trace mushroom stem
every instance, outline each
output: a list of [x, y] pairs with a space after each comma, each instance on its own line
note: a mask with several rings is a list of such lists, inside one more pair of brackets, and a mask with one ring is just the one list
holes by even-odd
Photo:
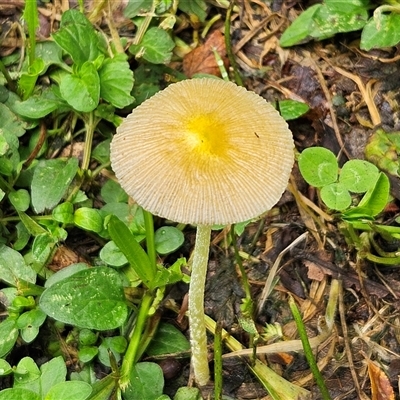
[[207, 385], [209, 378], [209, 370], [207, 352], [207, 342], [204, 315], [204, 294], [209, 252], [211, 230], [211, 226], [207, 225], [198, 225], [197, 229], [192, 268], [190, 285], [189, 290], [189, 317], [190, 337], [192, 357], [192, 365], [196, 382], [201, 386]]

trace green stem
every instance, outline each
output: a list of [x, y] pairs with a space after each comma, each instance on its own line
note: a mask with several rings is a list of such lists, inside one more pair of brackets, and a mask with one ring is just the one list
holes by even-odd
[[292, 296], [289, 296], [289, 306], [293, 315], [302, 344], [305, 356], [318, 386], [320, 389], [323, 400], [332, 400], [323, 378], [321, 372], [319, 371], [317, 363], [314, 357], [312, 349], [309, 341], [304, 323], [303, 323], [301, 315], [296, 305]]
[[214, 339], [214, 400], [222, 400], [222, 390], [223, 382], [222, 378], [223, 374], [222, 367], [222, 326], [220, 322], [216, 324]]
[[189, 289], [189, 317], [190, 337], [192, 356], [192, 364], [196, 382], [201, 386], [207, 385], [209, 378], [209, 370], [207, 352], [207, 342], [204, 315], [204, 294], [209, 252], [211, 230], [211, 226], [205, 225], [199, 225], [197, 228], [196, 240], [194, 252], [191, 276], [191, 281]]
[[90, 112], [88, 115], [88, 119], [85, 123], [86, 127], [86, 132], [84, 150], [82, 165], [82, 169], [85, 173], [88, 170], [90, 162], [91, 156], [91, 151], [94, 133], [95, 127], [96, 125], [94, 119], [94, 112]]
[[36, 36], [36, 30], [39, 26], [38, 12], [36, 0], [27, 0], [25, 4], [24, 14], [23, 14], [28, 27], [29, 41], [28, 56], [29, 54], [29, 64], [31, 67], [35, 60]]
[[143, 210], [145, 228], [146, 232], [146, 239], [147, 253], [150, 261], [154, 270], [156, 270], [157, 269], [156, 264], [156, 254], [155, 243], [154, 230], [153, 215], [149, 212], [145, 210]]
[[119, 380], [119, 384], [122, 390], [125, 390], [128, 385], [129, 385], [131, 372], [135, 364], [136, 355], [138, 351], [141, 339], [142, 333], [145, 327], [148, 317], [150, 308], [153, 302], [153, 296], [152, 292], [146, 292], [143, 298], [139, 308], [135, 326], [133, 332], [132, 336], [130, 339], [126, 353], [125, 353], [120, 372], [122, 373]]
[[8, 86], [11, 91], [16, 92], [16, 86], [9, 73], [3, 62], [0, 59], [0, 71], [4, 76], [7, 82]]
[[[239, 267], [241, 275], [242, 284], [245, 291], [246, 297], [246, 299], [252, 303], [251, 289], [250, 286], [248, 279], [247, 274], [243, 266], [242, 260], [239, 254], [239, 253], [236, 242], [236, 236], [234, 226], [233, 224], [230, 231], [231, 235], [232, 245], [234, 249], [235, 258], [236, 262]], [[249, 316], [252, 317], [251, 313]], [[253, 311], [252, 309], [251, 312]]]

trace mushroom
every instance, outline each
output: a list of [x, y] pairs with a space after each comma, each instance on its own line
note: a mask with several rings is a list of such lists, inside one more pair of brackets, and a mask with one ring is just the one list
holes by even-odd
[[278, 201], [286, 187], [294, 160], [292, 135], [286, 123], [276, 110], [260, 96], [230, 82], [211, 78], [200, 78], [172, 84], [137, 107], [119, 126], [111, 144], [111, 162], [118, 181], [128, 194], [142, 207], [153, 214], [176, 222], [197, 225], [197, 231], [194, 249], [189, 296], [189, 321], [193, 371], [197, 383], [203, 387], [209, 380], [206, 334], [204, 320], [204, 291], [209, 251], [211, 229], [214, 224], [226, 225], [245, 221], [258, 216], [268, 210]]

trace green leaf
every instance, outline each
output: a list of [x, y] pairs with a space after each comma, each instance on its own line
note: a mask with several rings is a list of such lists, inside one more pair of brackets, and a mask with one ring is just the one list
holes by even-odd
[[132, 93], [135, 99], [135, 104], [136, 106], [140, 104], [161, 90], [160, 83], [165, 72], [165, 66], [161, 65], [151, 65], [151, 67], [145, 64], [141, 64], [135, 71], [135, 82]]
[[110, 179], [106, 181], [106, 182], [102, 187], [100, 192], [103, 199], [106, 203], [120, 202], [125, 203], [127, 202], [129, 197], [126, 193], [122, 188], [119, 183], [114, 181]]
[[57, 384], [51, 388], [43, 400], [61, 400], [59, 399], [68, 400], [83, 400], [88, 399], [92, 391], [91, 385], [85, 382], [81, 381], [69, 381], [63, 382]]
[[159, 327], [155, 336], [146, 350], [146, 353], [150, 356], [154, 356], [158, 355], [175, 353], [186, 352], [190, 351], [190, 344], [187, 338], [174, 326], [170, 324], [166, 323], [160, 323]]
[[87, 207], [81, 207], [76, 210], [74, 214], [74, 224], [79, 227], [86, 230], [91, 231], [98, 233], [103, 230], [103, 219], [100, 214], [99, 210]]
[[373, 48], [389, 47], [397, 45], [400, 41], [400, 32], [399, 28], [400, 24], [400, 14], [394, 12], [386, 14], [375, 11], [373, 18], [371, 18], [365, 26], [362, 32], [360, 46], [361, 49], [369, 51]]
[[309, 109], [309, 106], [305, 103], [293, 100], [281, 100], [283, 101], [279, 101], [279, 111], [281, 115], [286, 121], [295, 119], [301, 116], [306, 113]]
[[192, 387], [180, 387], [177, 391], [174, 397], [174, 400], [201, 400], [202, 398], [201, 394], [199, 390], [199, 389]]
[[369, 1], [360, 0], [351, 0], [346, 2], [333, 0], [329, 0], [322, 4], [315, 4], [302, 13], [282, 35], [280, 41], [281, 47], [287, 47], [306, 42], [312, 39], [322, 40], [333, 36], [337, 33], [353, 31], [362, 29], [368, 20]]
[[28, 191], [24, 189], [19, 189], [19, 190], [11, 192], [10, 192], [8, 197], [11, 203], [17, 211], [25, 211], [29, 208], [30, 202], [30, 196]]
[[203, 0], [192, 0], [188, 1], [180, 1], [178, 4], [178, 8], [190, 16], [193, 15], [197, 16], [201, 22], [204, 22], [206, 18], [207, 14], [206, 9], [207, 11], [207, 5], [205, 1]]
[[120, 54], [112, 58], [106, 59], [99, 70], [100, 86], [100, 96], [114, 106], [118, 108], [122, 108], [127, 106], [132, 103], [133, 103], [134, 99], [130, 94], [134, 85], [133, 73], [130, 69], [129, 64], [126, 59], [125, 54]]
[[43, 61], [45, 66], [45, 71], [51, 65], [56, 65], [65, 69], [66, 65], [62, 58], [62, 51], [60, 47], [56, 43], [52, 41], [44, 41], [36, 43], [36, 49], [35, 53], [37, 58], [39, 58]]
[[16, 320], [9, 317], [0, 323], [0, 357], [4, 357], [10, 352], [14, 345], [18, 337], [18, 330], [16, 324]]
[[127, 307], [125, 301], [124, 292], [120, 276], [117, 272], [110, 268], [106, 267], [97, 267], [88, 269], [78, 272], [71, 276], [54, 284], [45, 290], [41, 296], [39, 302], [40, 308], [49, 316], [61, 322], [84, 328], [102, 330], [115, 329], [123, 324], [127, 316]]
[[92, 158], [96, 160], [101, 163], [106, 163], [110, 161], [110, 139], [108, 139], [101, 142], [96, 146], [92, 152]]
[[43, 265], [47, 262], [54, 249], [56, 243], [56, 239], [48, 231], [46, 233], [36, 236], [33, 243], [32, 248], [32, 254], [36, 262], [37, 262]]
[[138, 399], [155, 400], [162, 395], [164, 383], [164, 379], [161, 367], [157, 364], [149, 362], [142, 362], [137, 364], [132, 368], [132, 372], [130, 376], [130, 384], [123, 394], [123, 400], [136, 400]]
[[52, 212], [52, 216], [54, 220], [60, 222], [64, 224], [72, 224], [74, 221], [74, 208], [72, 203], [68, 202], [65, 202], [58, 205], [54, 208]]
[[39, 235], [48, 233], [49, 232], [45, 229], [25, 213], [20, 211], [18, 211], [19, 218], [20, 218], [27, 231], [33, 236], [37, 236]]
[[365, 149], [365, 154], [367, 159], [379, 167], [379, 169], [386, 171], [393, 175], [398, 176], [400, 166], [397, 155], [400, 151], [400, 133], [398, 132], [387, 133], [382, 129], [376, 129], [370, 137]]
[[35, 283], [36, 279], [36, 274], [33, 269], [27, 266], [24, 259], [20, 253], [8, 247], [3, 244], [0, 244], [0, 279], [10, 285], [17, 287], [18, 283], [20, 279], [33, 283]]
[[129, 18], [133, 18], [140, 14], [146, 13], [150, 11], [152, 7], [153, 1], [154, 0], [137, 0], [133, 1], [129, 1], [123, 12], [125, 17]]
[[377, 167], [371, 163], [363, 160], [350, 160], [344, 164], [340, 172], [339, 178], [339, 182], [348, 190], [354, 193], [363, 193], [365, 192], [375, 185], [376, 179], [377, 181], [379, 175], [379, 171]]
[[42, 311], [38, 309], [34, 309], [23, 313], [19, 317], [17, 321], [17, 326], [21, 331], [21, 336], [23, 340], [27, 343], [31, 342], [36, 338], [39, 331], [39, 327], [45, 322], [46, 316]]
[[321, 198], [328, 208], [335, 210], [341, 211], [347, 209], [351, 204], [351, 196], [350, 194], [343, 184], [339, 183], [333, 183], [322, 187], [321, 192], [320, 191]]
[[155, 233], [155, 245], [157, 253], [164, 255], [171, 253], [178, 249], [182, 245], [184, 241], [184, 236], [182, 232], [178, 229], [174, 227], [169, 226], [165, 226], [158, 229]]
[[128, 260], [125, 256], [113, 241], [110, 241], [104, 245], [99, 254], [101, 260], [105, 262], [107, 264], [116, 268], [123, 267], [123, 266], [128, 264]]
[[358, 206], [361, 208], [365, 208], [369, 211], [369, 215], [374, 217], [384, 210], [389, 200], [390, 190], [390, 183], [389, 179], [385, 174], [381, 172], [373, 187], [368, 190], [368, 191], [361, 200]]
[[20, 93], [22, 93], [23, 100], [25, 100], [31, 95], [35, 88], [36, 83], [38, 78], [45, 70], [45, 65], [43, 61], [38, 57], [28, 68], [26, 72], [22, 73], [18, 83], [18, 88]]
[[36, 34], [36, 31], [39, 26], [39, 21], [37, 3], [33, 1], [26, 1], [23, 14], [23, 18], [28, 26], [28, 34], [29, 38], [28, 41], [29, 45], [28, 49], [29, 55], [29, 60], [30, 64], [34, 63], [35, 59]]
[[52, 36], [54, 40], [64, 51], [68, 53], [76, 64], [81, 65], [88, 61], [94, 61], [104, 50], [97, 34], [93, 26], [83, 14], [76, 10], [68, 10], [62, 14], [60, 29], [55, 33]]
[[104, 339], [98, 349], [99, 351], [98, 357], [100, 362], [104, 365], [109, 367], [111, 366], [110, 361], [110, 356], [109, 352], [110, 350], [118, 363], [121, 358], [121, 354], [125, 352], [127, 346], [127, 342], [125, 338], [121, 336], [115, 336], [113, 337], [104, 338]]
[[22, 388], [12, 388], [8, 389], [5, 389], [0, 392], [0, 400], [22, 400], [20, 399], [27, 400], [41, 400], [40, 396], [36, 393], [32, 391]]
[[57, 159], [43, 160], [39, 162], [35, 169], [32, 181], [32, 191], [31, 189], [32, 203], [33, 207], [36, 213], [42, 213], [47, 209], [51, 209], [59, 203], [73, 179], [78, 169], [78, 159], [74, 158], [71, 158], [66, 161], [62, 159]]
[[100, 79], [96, 68], [93, 62], [85, 62], [77, 72], [76, 74], [67, 75], [60, 83], [60, 91], [61, 95], [71, 107], [78, 111], [85, 112], [93, 111], [98, 105], [100, 96]]
[[16, 102], [13, 107], [14, 111], [18, 114], [24, 117], [32, 119], [39, 119], [44, 117], [54, 111], [57, 110], [61, 111], [67, 104], [64, 100], [57, 96], [56, 95], [54, 87], [50, 87], [49, 89], [45, 90], [39, 95], [35, 95], [30, 97], [26, 100], [22, 102]]
[[332, 183], [336, 181], [338, 176], [338, 164], [335, 155], [329, 150], [322, 147], [314, 147], [305, 149], [300, 155], [298, 162], [300, 171], [303, 177], [306, 181], [309, 184], [316, 187], [321, 187]]
[[46, 396], [52, 388], [56, 385], [65, 381], [67, 373], [67, 369], [64, 360], [62, 356], [58, 356], [43, 364], [40, 368], [41, 374], [40, 379], [41, 387], [41, 391], [42, 397]]
[[304, 11], [299, 15], [289, 27], [285, 30], [280, 39], [280, 45], [283, 47], [288, 47], [305, 42], [310, 40], [311, 33], [315, 30], [316, 25], [314, 19], [314, 17], [318, 11], [322, 6], [322, 4], [315, 4]]
[[156, 270], [153, 270], [152, 265], [147, 255], [143, 249], [133, 236], [127, 226], [119, 219], [115, 216], [111, 216], [108, 222], [107, 228], [111, 238], [126, 257], [134, 269], [137, 274], [146, 286], [149, 286], [152, 282], [156, 274]]
[[170, 62], [175, 44], [167, 32], [162, 29], [154, 27], [147, 30], [140, 44], [136, 45], [130, 45], [129, 50], [133, 55], [141, 56], [147, 61], [154, 64], [165, 64]]
[[87, 363], [91, 361], [98, 355], [99, 351], [98, 347], [94, 346], [84, 346], [79, 348], [78, 355], [79, 360], [84, 363]]
[[9, 375], [14, 372], [11, 366], [6, 360], [2, 359], [0, 359], [0, 377], [4, 376]]
[[1, 151], [0, 174], [3, 174], [7, 176], [12, 176], [19, 172], [21, 168], [20, 161], [20, 156], [18, 151], [19, 145], [19, 137], [25, 133], [24, 125], [10, 109], [4, 104], [0, 103], [0, 141]]

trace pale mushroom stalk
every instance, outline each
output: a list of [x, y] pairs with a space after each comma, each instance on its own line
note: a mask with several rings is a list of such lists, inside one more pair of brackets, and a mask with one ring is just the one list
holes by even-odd
[[189, 291], [189, 315], [190, 337], [192, 356], [192, 365], [197, 382], [201, 386], [206, 385], [209, 379], [209, 369], [207, 353], [207, 342], [204, 315], [204, 294], [206, 277], [208, 262], [211, 230], [211, 226], [205, 225], [197, 225], [196, 240], [193, 255], [193, 261], [191, 275], [191, 281]]

